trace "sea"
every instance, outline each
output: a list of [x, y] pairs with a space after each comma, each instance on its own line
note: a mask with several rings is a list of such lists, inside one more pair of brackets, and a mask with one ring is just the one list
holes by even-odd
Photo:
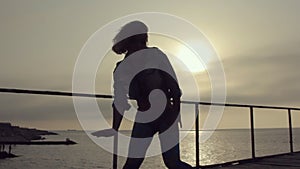
[[[66, 168], [71, 169], [87, 169], [100, 168], [108, 169], [112, 168], [112, 154], [106, 151], [93, 142], [84, 131], [75, 131], [53, 131], [60, 135], [56, 135], [46, 136], [46, 140], [64, 140], [68, 138], [77, 142], [79, 144], [66, 146], [67, 145], [18, 145], [12, 147], [12, 153], [19, 156], [18, 158], [2, 159], [0, 161], [0, 169], [62, 169]], [[251, 137], [249, 129], [225, 129], [215, 131], [211, 137], [206, 141], [200, 144], [200, 165], [206, 165], [215, 164], [242, 159], [251, 158]], [[256, 156], [263, 156], [275, 154], [286, 153], [290, 151], [289, 136], [289, 129], [279, 128], [281, 129], [255, 129], [255, 140]], [[188, 132], [186, 137], [182, 141], [180, 145], [181, 153], [181, 159], [186, 162], [194, 166], [196, 162], [195, 151], [195, 131], [181, 131], [181, 133]], [[143, 169], [166, 169], [165, 168], [161, 155], [153, 156], [145, 159], [141, 167]], [[300, 129], [297, 128], [293, 130], [294, 151], [300, 151]], [[118, 157], [118, 168], [121, 168], [127, 158], [122, 157]]]

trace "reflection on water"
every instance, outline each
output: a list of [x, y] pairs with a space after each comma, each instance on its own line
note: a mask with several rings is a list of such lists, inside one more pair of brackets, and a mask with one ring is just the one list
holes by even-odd
[[[77, 145], [67, 146], [39, 146], [35, 145], [29, 146], [19, 146], [13, 147], [13, 153], [21, 156], [17, 158], [0, 160], [0, 168], [33, 168], [31, 169], [50, 168], [111, 168], [111, 163], [112, 155], [102, 149], [92, 142], [84, 132], [80, 131], [60, 131], [58, 136], [48, 136], [48, 140], [63, 140], [67, 137], [79, 143]], [[200, 145], [201, 151], [200, 150], [201, 165], [206, 165], [247, 158], [251, 158], [251, 149], [250, 134], [249, 130], [222, 130], [214, 132], [210, 139]], [[289, 151], [288, 129], [259, 129], [255, 132], [257, 156], [287, 152]], [[190, 132], [181, 143], [181, 159], [195, 166], [195, 143], [194, 132]], [[146, 158], [141, 168], [147, 169], [150, 168], [165, 169], [161, 156]], [[300, 150], [300, 129], [294, 129], [294, 134], [295, 150]], [[119, 158], [119, 167], [123, 164], [126, 158]]]

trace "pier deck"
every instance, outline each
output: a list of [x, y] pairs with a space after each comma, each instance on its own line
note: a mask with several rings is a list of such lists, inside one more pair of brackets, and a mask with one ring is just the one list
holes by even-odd
[[[245, 161], [239, 164], [221, 167], [223, 169], [293, 169], [300, 168], [300, 152], [296, 152], [298, 153], [280, 155], [276, 156], [272, 156], [263, 158], [259, 158], [254, 160]], [[213, 169], [217, 168], [221, 168], [216, 166], [217, 167], [212, 167]]]

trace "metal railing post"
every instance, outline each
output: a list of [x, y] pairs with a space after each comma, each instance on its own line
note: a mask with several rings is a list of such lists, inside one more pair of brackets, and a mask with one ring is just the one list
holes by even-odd
[[251, 144], [252, 154], [252, 158], [254, 159], [256, 158], [255, 151], [255, 144], [254, 129], [254, 117], [253, 108], [251, 105], [250, 110], [250, 117], [251, 133]]
[[196, 134], [195, 136], [196, 156], [196, 168], [199, 169], [200, 167], [200, 148], [199, 145], [200, 147], [199, 143], [200, 145], [199, 136], [199, 115], [200, 117], [199, 110], [199, 106], [197, 102], [195, 105], [195, 130]]
[[292, 124], [291, 109], [288, 109], [288, 114], [289, 128], [289, 136], [290, 148], [290, 152], [293, 153], [294, 152], [293, 147], [293, 130], [292, 132], [293, 129]]

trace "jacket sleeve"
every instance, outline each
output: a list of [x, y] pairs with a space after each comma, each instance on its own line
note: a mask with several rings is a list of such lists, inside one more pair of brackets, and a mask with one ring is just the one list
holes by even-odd
[[164, 82], [168, 89], [168, 92], [172, 98], [180, 98], [182, 94], [178, 82], [177, 77], [173, 68], [170, 62], [165, 54], [163, 54], [161, 65], [160, 64], [161, 70], [165, 70], [164, 81]]
[[[118, 112], [122, 114], [127, 110], [129, 110], [130, 106], [128, 102], [128, 89], [127, 87], [129, 82], [126, 82], [126, 78], [125, 78], [121, 75], [124, 75], [117, 72], [115, 68], [115, 70], [113, 74], [113, 78], [114, 82], [113, 86], [114, 92], [114, 103], [113, 103], [115, 108]], [[120, 63], [121, 62], [118, 62], [116, 68], [117, 68]]]

